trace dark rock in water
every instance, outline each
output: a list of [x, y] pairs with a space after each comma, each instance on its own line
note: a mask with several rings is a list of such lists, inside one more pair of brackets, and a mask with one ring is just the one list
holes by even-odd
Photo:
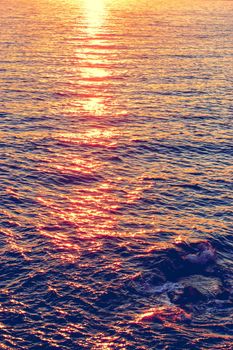
[[[145, 254], [144, 256], [136, 256], [134, 262], [138, 264], [145, 272], [140, 272], [131, 278], [128, 283], [128, 287], [133, 291], [144, 295], [148, 294], [165, 293], [173, 292], [172, 289], [176, 289], [176, 293], [178, 293], [178, 289], [175, 285], [178, 280], [186, 276], [199, 275], [203, 274], [216, 277], [217, 268], [213, 269], [213, 265], [216, 256], [215, 251], [211, 244], [207, 241], [200, 241], [185, 242], [177, 242], [173, 244], [156, 246]], [[201, 299], [204, 293], [192, 288], [192, 286], [181, 286], [182, 294], [184, 294], [184, 289], [187, 295], [192, 294], [194, 299]]]
[[139, 273], [133, 276], [129, 282], [129, 287], [138, 293], [139, 293], [143, 295], [147, 295], [154, 294], [154, 289], [156, 285], [163, 283], [166, 281], [164, 276], [163, 276], [159, 270], [152, 272]]
[[153, 260], [153, 267], [159, 270], [165, 276], [166, 280], [174, 281], [178, 278], [183, 276], [187, 276], [193, 274], [197, 274], [201, 273], [210, 267], [216, 260], [216, 254], [214, 249], [210, 242], [206, 241], [202, 241], [197, 241], [185, 242], [183, 241], [174, 243], [169, 246], [165, 246], [164, 249], [157, 247], [152, 251], [149, 252], [154, 254], [149, 256], [148, 257], [148, 265], [152, 268], [151, 257]]
[[173, 302], [180, 304], [193, 303], [201, 301], [208, 300], [212, 298], [215, 298], [221, 295], [223, 291], [222, 283], [219, 278], [213, 277], [207, 277], [200, 275], [192, 275], [192, 276], [181, 278], [179, 281], [180, 288], [170, 293], [170, 297]]
[[[153, 247], [153, 250], [148, 251], [142, 258], [138, 256], [134, 261], [140, 266], [141, 271], [130, 279], [127, 289], [130, 287], [130, 291], [144, 296], [156, 296], [155, 302], [158, 305], [149, 309], [137, 317], [137, 322], [161, 322], [164, 326], [173, 322], [191, 322], [194, 314], [207, 305], [229, 307], [233, 297], [232, 286], [226, 280], [223, 270], [216, 262], [216, 252], [210, 242], [201, 240], [189, 242], [180, 242], [173, 244]], [[141, 268], [147, 269], [144, 273]]]
[[215, 261], [216, 259], [216, 254], [214, 249], [210, 243], [208, 242], [202, 242], [197, 245], [197, 250], [196, 252], [191, 254], [187, 254], [184, 258], [185, 261], [187, 261], [192, 264], [199, 265], [206, 265], [211, 263]]

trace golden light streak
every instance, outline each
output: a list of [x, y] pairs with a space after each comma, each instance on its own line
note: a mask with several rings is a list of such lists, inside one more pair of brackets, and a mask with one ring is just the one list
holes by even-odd
[[[83, 29], [85, 29], [85, 35], [89, 42], [90, 48], [90, 52], [86, 53], [84, 61], [85, 63], [80, 71], [82, 79], [91, 81], [95, 82], [99, 82], [100, 91], [101, 89], [102, 83], [111, 75], [108, 69], [101, 67], [103, 63], [103, 56], [99, 51], [98, 47], [104, 45], [102, 39], [97, 36], [100, 34], [104, 34], [104, 23], [106, 19], [107, 15], [106, 10], [106, 0], [85, 0], [83, 4], [84, 8], [85, 25]], [[89, 113], [95, 116], [100, 116], [104, 114], [105, 110], [105, 99], [101, 96], [99, 96], [98, 86], [94, 94], [83, 101], [83, 109]], [[93, 58], [93, 53], [95, 54]]]
[[85, 0], [84, 3], [84, 9], [87, 22], [87, 30], [88, 34], [93, 35], [95, 35], [99, 28], [102, 27], [104, 21], [105, 15], [105, 1], [103, 0]]

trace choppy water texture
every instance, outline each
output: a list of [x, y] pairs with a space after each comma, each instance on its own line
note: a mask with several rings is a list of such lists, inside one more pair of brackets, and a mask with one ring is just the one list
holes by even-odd
[[[232, 1], [212, 1], [68, 0], [1, 0], [0, 7], [0, 183], [0, 339], [1, 349], [113, 349], [142, 350], [165, 349], [232, 349], [232, 298], [228, 299], [232, 282], [232, 169], [233, 138], [232, 128], [233, 40]], [[201, 283], [213, 273], [216, 279], [205, 303], [179, 306], [169, 299], [169, 293], [179, 288], [178, 275], [190, 273], [179, 265], [179, 274], [164, 269], [175, 259], [185, 263], [189, 254], [199, 254], [195, 249], [175, 255], [178, 248], [171, 248], [176, 241], [190, 241], [208, 240], [216, 251], [217, 259], [213, 266], [195, 273], [195, 278]], [[214, 299], [221, 282], [226, 290], [219, 300]]]

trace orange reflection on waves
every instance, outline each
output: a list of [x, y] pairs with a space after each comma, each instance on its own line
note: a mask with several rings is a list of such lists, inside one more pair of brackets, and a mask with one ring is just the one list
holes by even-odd
[[49, 173], [53, 173], [54, 171], [59, 172], [62, 174], [76, 174], [89, 175], [87, 174], [93, 175], [97, 173], [101, 168], [103, 164], [96, 160], [92, 159], [91, 163], [86, 159], [80, 156], [76, 155], [77, 156], [67, 155], [59, 155], [59, 156], [49, 160], [46, 160], [47, 166], [47, 167], [46, 171]]
[[116, 231], [117, 220], [114, 214], [119, 207], [118, 202], [115, 196], [112, 192], [112, 186], [110, 182], [103, 182], [95, 186], [75, 188], [68, 195], [56, 193], [56, 199], [50, 198], [42, 193], [37, 199], [42, 208], [45, 208], [41, 212], [41, 217], [39, 218], [38, 229], [40, 233], [50, 238], [55, 245], [66, 251], [65, 256], [70, 260], [76, 259], [80, 250], [79, 239], [90, 239], [89, 249], [96, 251], [101, 243], [94, 239], [97, 235], [114, 235]]
[[111, 350], [116, 348], [116, 344], [118, 344], [119, 347], [117, 348], [122, 349], [126, 349], [124, 345], [122, 344], [121, 346], [119, 343], [119, 337], [115, 336], [107, 336], [106, 334], [102, 333], [97, 333], [94, 337], [93, 342], [94, 340], [94, 345], [92, 348], [92, 350]]
[[168, 326], [168, 325], [172, 327], [174, 322], [175, 327], [177, 326], [176, 323], [181, 321], [190, 320], [192, 315], [188, 313], [181, 308], [177, 306], [173, 305], [166, 305], [158, 306], [160, 305], [157, 306], [152, 308], [146, 311], [140, 315], [136, 318], [136, 322], [152, 322], [157, 321], [161, 322], [165, 325]]
[[112, 100], [112, 95], [109, 88], [113, 74], [111, 57], [112, 53], [109, 50], [109, 45], [111, 45], [111, 35], [107, 30], [105, 24], [107, 17], [107, 10], [105, 0], [98, 0], [94, 1], [88, 0], [83, 0], [82, 5], [82, 20], [74, 35], [74, 39], [68, 65], [67, 66], [69, 78], [69, 83], [63, 86], [63, 90], [58, 93], [71, 97], [66, 102], [64, 107], [66, 114], [80, 114], [93, 117], [102, 117], [109, 113], [109, 106]]
[[86, 30], [89, 35], [95, 35], [96, 33], [103, 25], [106, 14], [105, 15], [106, 9], [105, 4], [105, 0], [84, 0], [83, 7], [84, 5], [84, 12], [86, 19], [86, 21], [87, 25]]
[[83, 106], [86, 111], [90, 112], [96, 116], [100, 116], [103, 115], [105, 109], [104, 100], [103, 98], [99, 97], [93, 97], [86, 100]]
[[111, 147], [115, 147], [117, 144], [118, 133], [116, 129], [117, 128], [110, 128], [106, 129], [100, 128], [92, 128], [75, 133], [68, 132], [55, 135], [55, 137], [58, 141], [66, 143], [82, 145], [86, 145], [90, 147], [95, 146], [99, 146], [111, 148]]
[[9, 251], [14, 252], [16, 252], [22, 256], [25, 260], [29, 260], [29, 259], [25, 253], [27, 253], [30, 251], [30, 247], [22, 244], [20, 237], [16, 232], [9, 228], [1, 228], [1, 235], [6, 237], [7, 244], [9, 247]]
[[94, 63], [93, 60], [89, 60], [88, 62], [90, 66], [91, 67], [82, 67], [81, 73], [81, 77], [82, 77], [86, 80], [93, 80], [91, 81], [97, 80], [95, 81], [101, 80], [99, 81], [103, 80], [103, 78], [109, 77], [109, 72], [104, 68], [96, 66], [90, 65], [96, 63], [94, 64], [98, 65], [101, 63], [96, 58]]

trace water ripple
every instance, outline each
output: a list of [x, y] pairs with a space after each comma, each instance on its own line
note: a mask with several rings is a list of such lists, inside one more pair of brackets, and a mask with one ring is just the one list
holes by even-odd
[[[149, 3], [145, 1], [78, 0], [24, 1], [3, 0], [1, 4], [0, 73], [1, 90], [0, 129], [0, 258], [0, 336], [2, 349], [141, 349], [232, 349], [232, 296], [233, 292], [232, 269], [232, 143], [233, 133], [231, 120], [232, 110], [232, 2], [221, 0], [190, 3], [186, 0]], [[189, 280], [201, 279], [203, 289], [208, 279], [215, 288], [213, 294], [202, 294], [192, 285], [182, 289], [182, 281], [188, 276]], [[205, 262], [198, 265], [190, 263], [201, 258]], [[211, 263], [205, 263], [212, 254]], [[209, 248], [203, 252], [203, 245]]]

